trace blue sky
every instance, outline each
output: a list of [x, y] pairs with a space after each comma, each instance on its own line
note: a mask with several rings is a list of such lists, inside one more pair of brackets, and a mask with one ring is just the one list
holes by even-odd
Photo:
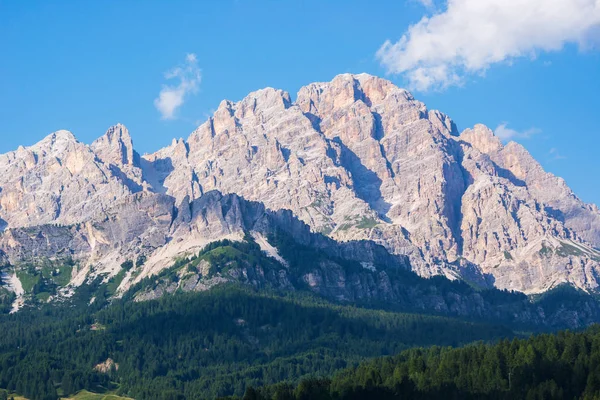
[[[510, 14], [529, 15], [520, 7], [481, 17], [468, 0], [451, 0], [451, 4], [424, 0], [390, 1], [271, 1], [229, 0], [196, 2], [178, 1], [0, 1], [0, 153], [35, 143], [54, 130], [69, 129], [83, 142], [90, 143], [114, 123], [121, 122], [129, 128], [139, 152], [151, 152], [170, 143], [173, 137], [185, 137], [214, 110], [222, 99], [241, 100], [248, 92], [267, 86], [284, 89], [294, 95], [301, 86], [314, 81], [331, 80], [336, 74], [365, 72], [386, 77], [401, 86], [412, 88], [416, 98], [450, 115], [461, 130], [481, 122], [493, 129], [504, 126], [502, 133], [523, 144], [546, 169], [562, 177], [586, 201], [600, 204], [600, 52], [597, 47], [600, 21], [595, 9], [566, 14], [560, 7], [569, 7], [569, 0], [553, 0], [558, 7], [553, 15], [538, 17], [532, 8], [533, 23]], [[187, 84], [181, 106], [173, 109], [172, 119], [164, 119], [154, 103], [164, 85], [176, 87], [183, 75]], [[181, 65], [192, 66], [172, 79], [167, 79], [164, 74]], [[580, 0], [582, 6], [594, 7], [594, 0]], [[482, 20], [488, 24], [479, 27], [466, 21]], [[564, 15], [575, 15], [572, 20], [555, 22]], [[186, 63], [187, 54], [195, 54], [194, 63]]]

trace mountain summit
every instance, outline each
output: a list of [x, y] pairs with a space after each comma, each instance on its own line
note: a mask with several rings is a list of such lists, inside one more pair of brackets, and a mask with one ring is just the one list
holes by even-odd
[[[0, 249], [12, 264], [42, 256], [52, 257], [69, 247], [80, 266], [73, 274], [71, 284], [79, 285], [95, 273], [117, 274], [123, 261], [142, 257], [147, 260], [142, 275], [125, 278], [123, 286], [159, 271], [171, 260], [196, 250], [213, 240], [237, 236], [247, 228], [240, 213], [190, 211], [193, 201], [212, 191], [241, 196], [245, 200], [263, 203], [269, 211], [289, 210], [312, 230], [341, 242], [367, 240], [380, 244], [392, 254], [409, 258], [412, 270], [425, 277], [440, 274], [481, 285], [516, 290], [529, 294], [543, 292], [564, 282], [586, 290], [596, 290], [600, 282], [600, 210], [579, 200], [561, 178], [546, 172], [521, 145], [512, 142], [505, 145], [486, 127], [481, 124], [459, 133], [451, 119], [440, 111], [430, 110], [406, 91], [383, 79], [365, 74], [343, 74], [326, 83], [313, 83], [301, 88], [294, 102], [286, 91], [267, 88], [251, 93], [239, 102], [222, 101], [217, 111], [185, 140], [174, 140], [170, 146], [140, 158], [124, 125], [116, 125], [90, 146], [78, 142], [69, 132], [59, 131], [31, 147], [0, 155], [0, 218], [5, 231], [0, 237]], [[54, 223], [66, 226], [57, 239], [49, 240], [47, 228], [42, 235], [46, 242], [25, 235], [23, 229]]]

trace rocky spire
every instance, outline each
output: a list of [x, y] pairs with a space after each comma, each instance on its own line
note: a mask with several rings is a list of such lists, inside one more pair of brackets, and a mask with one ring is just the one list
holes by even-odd
[[136, 161], [135, 153], [132, 140], [128, 130], [124, 125], [119, 123], [110, 127], [104, 135], [92, 143], [91, 148], [95, 153], [99, 159], [105, 163], [118, 166], [133, 165]]

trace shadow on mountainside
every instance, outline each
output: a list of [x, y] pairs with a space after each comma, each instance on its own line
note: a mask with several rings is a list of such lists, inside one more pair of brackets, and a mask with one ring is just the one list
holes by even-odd
[[140, 164], [142, 172], [142, 179], [151, 185], [154, 192], [164, 194], [167, 190], [164, 185], [165, 180], [174, 170], [172, 159], [169, 157], [158, 159], [152, 162], [142, 158], [140, 160]]
[[341, 147], [341, 160], [342, 166], [348, 170], [352, 175], [355, 191], [358, 197], [367, 203], [374, 210], [379, 214], [379, 217], [386, 221], [389, 221], [387, 214], [391, 207], [391, 204], [383, 200], [381, 190], [382, 181], [377, 174], [365, 166], [357, 155], [342, 142], [338, 136], [332, 140]]

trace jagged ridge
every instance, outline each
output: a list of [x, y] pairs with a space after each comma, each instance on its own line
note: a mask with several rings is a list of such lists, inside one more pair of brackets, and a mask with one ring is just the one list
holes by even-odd
[[[595, 206], [582, 203], [561, 179], [545, 172], [523, 147], [515, 143], [503, 145], [488, 128], [478, 125], [459, 134], [449, 116], [427, 108], [409, 93], [382, 79], [364, 74], [344, 74], [327, 83], [315, 83], [302, 88], [294, 102], [286, 92], [269, 88], [254, 92], [238, 103], [223, 101], [214, 115], [185, 139], [155, 153], [138, 157], [126, 128], [118, 124], [90, 146], [79, 143], [69, 132], [59, 131], [34, 146], [0, 156], [0, 217], [10, 229], [49, 223], [93, 225], [104, 218], [125, 219], [122, 232], [136, 231], [139, 220], [110, 211], [115, 202], [133, 203], [135, 199], [165, 199], [164, 214], [155, 223], [160, 226], [173, 216], [165, 210], [198, 199], [211, 190], [237, 194], [247, 199], [262, 202], [271, 210], [288, 209], [313, 229], [338, 240], [369, 239], [381, 244], [394, 254], [409, 256], [413, 270], [424, 276], [443, 274], [450, 277], [460, 276], [480, 285], [490, 285], [532, 293], [542, 292], [565, 281], [590, 291], [597, 288], [600, 251], [600, 213]], [[142, 237], [136, 244], [154, 249], [150, 256], [163, 261], [215, 237], [204, 237], [190, 226], [175, 245], [169, 235]], [[116, 271], [135, 246], [119, 241], [111, 258], [89, 258], [88, 266], [98, 262], [105, 270]], [[89, 236], [94, 244], [115, 240], [92, 231]], [[159, 204], [145, 204], [151, 209], [164, 207]], [[73, 282], [80, 283], [84, 278], [77, 274]], [[146, 196], [157, 192], [167, 197]]]

